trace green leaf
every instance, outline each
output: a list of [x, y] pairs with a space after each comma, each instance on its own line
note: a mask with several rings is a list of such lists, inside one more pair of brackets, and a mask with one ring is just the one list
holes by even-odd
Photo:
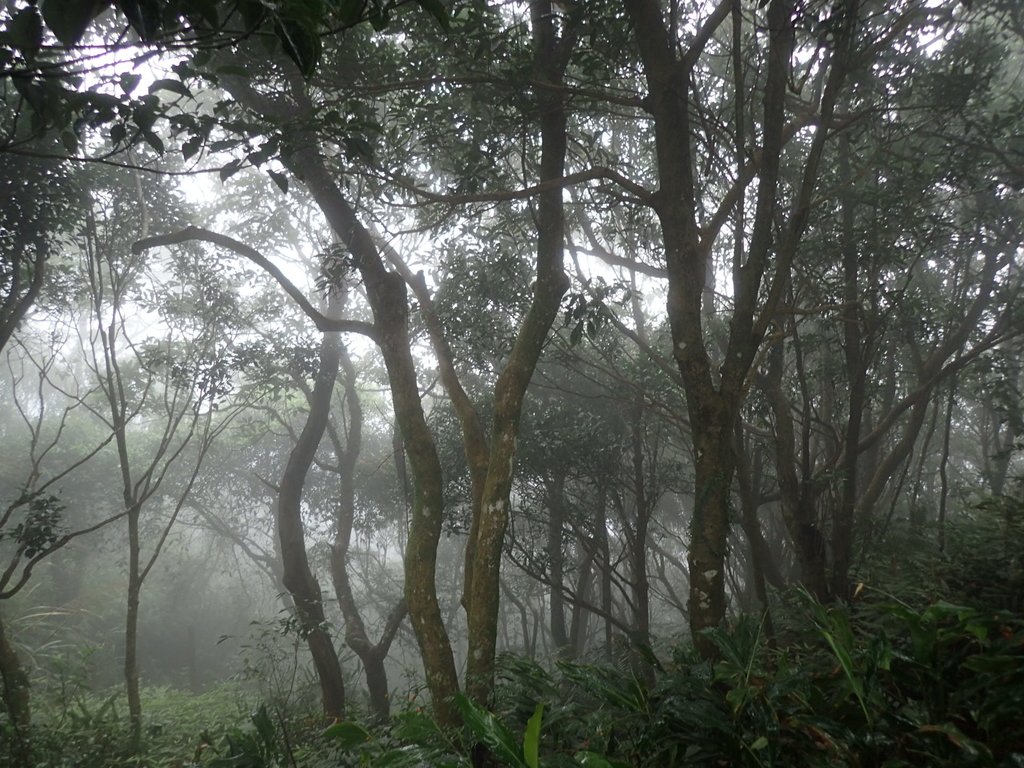
[[152, 94], [159, 90], [166, 90], [185, 97], [191, 97], [192, 93], [183, 83], [174, 79], [166, 78], [156, 80], [149, 86], [149, 93]]
[[233, 160], [221, 168], [219, 172], [220, 179], [222, 182], [228, 179], [240, 170], [242, 163], [240, 160]]
[[60, 138], [62, 143], [69, 153], [73, 155], [77, 153], [79, 143], [78, 138], [74, 132], [69, 130], [61, 131]]
[[141, 80], [141, 74], [126, 72], [120, 75], [120, 86], [122, 90], [126, 95], [130, 95], [136, 88]]
[[191, 138], [184, 142], [181, 149], [184, 160], [188, 160], [198, 152], [202, 144], [202, 141], [200, 137], [196, 136]]
[[338, 9], [338, 14], [343, 26], [349, 27], [360, 23], [363, 19], [364, 4], [363, 0], [343, 0]]
[[544, 705], [543, 703], [538, 703], [533, 714], [529, 719], [524, 733], [523, 744], [523, 756], [526, 763], [530, 768], [539, 768], [539, 746]]
[[323, 736], [328, 739], [337, 742], [341, 748], [348, 750], [370, 741], [370, 734], [358, 724], [351, 722], [344, 721], [335, 723], [330, 726], [324, 731]]
[[287, 176], [279, 172], [268, 170], [268, 174], [272, 180], [282, 193], [287, 194], [289, 186], [289, 181]]
[[161, 0], [114, 0], [115, 5], [122, 12], [141, 39], [145, 41], [150, 41], [156, 38], [162, 27], [162, 17]]
[[269, 747], [273, 747], [276, 743], [276, 729], [270, 717], [265, 704], [264, 704], [251, 716], [251, 720], [264, 744]]
[[387, 28], [390, 22], [390, 15], [386, 7], [382, 7], [379, 11], [369, 16], [368, 20], [375, 31], [380, 32]]
[[582, 339], [583, 335], [583, 324], [580, 323], [573, 328], [570, 333], [570, 346], [574, 347], [578, 345]]
[[366, 139], [361, 136], [346, 136], [343, 141], [350, 157], [355, 158], [362, 159], [370, 162], [374, 162], [374, 151], [372, 146]]
[[163, 142], [157, 134], [151, 131], [143, 131], [143, 140], [159, 154], [163, 154], [165, 150], [165, 147]]
[[37, 9], [33, 5], [20, 10], [10, 22], [6, 30], [8, 38], [13, 45], [22, 51], [26, 58], [30, 60], [34, 59], [42, 43], [43, 35], [43, 22]]
[[76, 45], [81, 39], [92, 20], [104, 10], [109, 3], [102, 0], [45, 0], [42, 6], [43, 19], [50, 30], [61, 43], [68, 47]]
[[261, 25], [267, 14], [267, 7], [262, 3], [255, 0], [240, 0], [237, 6], [242, 16], [244, 27], [246, 31], [253, 31]]
[[321, 42], [316, 29], [301, 23], [290, 21], [285, 21], [276, 25], [276, 29], [278, 37], [286, 54], [292, 59], [304, 76], [311, 75], [319, 60], [321, 52]]
[[35, 114], [41, 117], [45, 114], [46, 101], [43, 87], [29, 78], [20, 76], [12, 76], [11, 81], [17, 91], [29, 104]]
[[197, 20], [196, 16], [200, 17], [211, 28], [216, 30], [219, 26], [219, 17], [215, 0], [184, 0], [184, 5], [191, 22], [195, 24]]
[[463, 694], [457, 694], [456, 703], [462, 714], [465, 722], [475, 736], [502, 764], [516, 768], [529, 768], [522, 758], [522, 751], [508, 728], [491, 713], [477, 705]]

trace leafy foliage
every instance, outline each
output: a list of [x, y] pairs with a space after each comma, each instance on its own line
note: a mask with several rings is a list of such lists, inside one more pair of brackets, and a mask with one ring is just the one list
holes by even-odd
[[472, 745], [481, 743], [502, 766], [718, 766], [1014, 766], [1022, 761], [1019, 713], [1024, 703], [1024, 622], [1019, 615], [939, 602], [918, 610], [891, 598], [866, 597], [853, 606], [826, 608], [805, 592], [789, 594], [785, 635], [770, 643], [762, 620], [744, 615], [731, 627], [709, 633], [719, 655], [715, 664], [700, 661], [687, 643], [679, 646], [651, 683], [623, 668], [562, 663], [552, 672], [518, 657], [504, 656], [495, 714], [460, 697], [465, 733], [445, 733], [420, 711], [401, 714], [390, 728], [374, 733], [352, 723], [333, 725], [326, 734], [355, 765], [468, 765]]

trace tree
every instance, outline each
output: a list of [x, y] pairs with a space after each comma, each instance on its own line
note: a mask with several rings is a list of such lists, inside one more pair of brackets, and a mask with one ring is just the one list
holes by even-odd
[[[142, 590], [187, 499], [211, 444], [232, 420], [231, 412], [220, 414], [217, 408], [230, 386], [222, 352], [229, 343], [234, 297], [211, 279], [182, 283], [150, 311], [159, 312], [164, 335], [137, 339], [131, 316], [145, 306], [139, 291], [151, 266], [130, 249], [134, 233], [148, 227], [148, 213], [139, 176], [134, 188], [93, 189], [94, 199], [108, 203], [90, 210], [82, 237], [83, 267], [88, 284], [91, 317], [88, 337], [82, 340], [102, 403], [91, 409], [113, 433], [120, 471], [121, 491], [128, 536], [128, 572], [124, 670], [133, 744], [137, 747], [143, 730], [138, 662], [138, 624]], [[194, 275], [205, 266], [193, 253], [170, 267], [173, 273]], [[159, 427], [153, 432], [136, 432], [134, 423], [153, 419]], [[138, 205], [142, 220], [137, 223], [123, 211], [134, 204]], [[144, 538], [144, 511], [150, 511], [152, 527]], [[143, 539], [153, 542], [147, 553], [143, 551]], [[171, 484], [175, 471], [185, 472]]]
[[3, 153], [0, 157], [0, 187], [7, 201], [0, 212], [0, 351], [5, 348], [43, 289], [47, 262], [76, 208], [78, 191], [75, 176], [65, 164], [49, 161], [32, 161]]
[[[766, 30], [765, 66], [759, 116], [748, 102], [742, 67], [745, 19], [740, 5], [720, 1], [694, 26], [680, 52], [679, 31], [653, 0], [635, 0], [626, 4], [639, 51], [648, 92], [646, 103], [653, 118], [659, 187], [649, 200], [661, 224], [668, 279], [667, 310], [672, 332], [673, 354], [683, 380], [694, 448], [695, 470], [694, 509], [688, 558], [690, 577], [690, 625], [696, 644], [706, 656], [715, 652], [701, 631], [719, 625], [726, 613], [725, 568], [731, 490], [736, 464], [732, 433], [746, 394], [748, 376], [781, 301], [807, 223], [823, 153], [855, 49], [860, 10], [857, 0], [842, 3], [804, 31], [798, 25], [794, 4], [785, 0], [770, 1], [763, 22], [754, 28]], [[710, 55], [709, 46], [726, 50], [736, 63], [730, 93], [741, 121], [728, 121], [729, 146], [716, 148], [717, 157], [733, 153], [732, 182], [717, 207], [699, 197], [693, 118], [717, 106], [706, 102], [698, 85], [706, 74], [696, 69]], [[748, 246], [738, 253], [732, 268], [733, 294], [728, 336], [719, 364], [715, 366], [705, 332], [705, 287], [708, 281], [708, 257], [727, 219], [753, 179], [758, 181]], [[814, 123], [813, 136], [799, 150], [804, 160], [787, 207], [780, 172], [784, 151], [800, 124]], [[790, 82], [806, 82], [808, 105], [795, 125], [787, 120], [786, 92]], [[799, 73], [793, 56], [798, 45], [823, 53]], [[717, 41], [720, 26], [732, 19], [731, 43]], [[758, 144], [748, 157], [748, 148], [754, 140]]]

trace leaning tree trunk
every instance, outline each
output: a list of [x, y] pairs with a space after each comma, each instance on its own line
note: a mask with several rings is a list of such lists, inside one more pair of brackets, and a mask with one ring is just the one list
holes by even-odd
[[320, 686], [325, 717], [342, 719], [345, 715], [345, 694], [343, 677], [339, 660], [331, 638], [327, 630], [320, 587], [309, 566], [305, 544], [305, 531], [301, 516], [303, 487], [328, 420], [334, 383], [339, 369], [339, 334], [325, 333], [320, 348], [320, 361], [313, 390], [309, 400], [310, 409], [306, 422], [290, 455], [279, 488], [277, 510], [277, 525], [283, 568], [283, 583], [294, 599], [297, 615], [309, 647]]
[[[462, 720], [453, 698], [459, 691], [458, 675], [437, 594], [436, 560], [443, 519], [443, 482], [441, 466], [421, 402], [411, 344], [407, 290], [401, 275], [389, 271], [373, 238], [360, 221], [321, 152], [319, 139], [312, 131], [300, 131], [295, 137], [296, 150], [285, 159], [289, 170], [303, 181], [339, 241], [349, 249], [360, 273], [374, 320], [375, 335], [387, 372], [394, 410], [414, 484], [414, 493], [405, 552], [405, 587], [408, 610], [420, 653], [436, 719], [443, 725], [454, 726]], [[294, 71], [290, 78], [292, 88], [288, 98], [273, 98], [253, 88], [249, 79], [226, 78], [232, 96], [248, 108], [275, 121], [294, 123], [297, 116], [312, 116], [313, 108], [301, 77]]]

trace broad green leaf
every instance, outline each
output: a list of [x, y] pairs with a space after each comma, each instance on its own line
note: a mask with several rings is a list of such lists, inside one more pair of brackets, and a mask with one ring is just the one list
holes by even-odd
[[61, 132], [60, 137], [62, 143], [69, 153], [73, 155], [77, 153], [79, 141], [77, 136], [72, 130], [66, 130]]
[[530, 768], [539, 768], [539, 746], [542, 723], [544, 704], [538, 703], [533, 714], [528, 721], [524, 734], [523, 743], [523, 756], [526, 763]]
[[321, 52], [321, 43], [315, 27], [289, 20], [275, 25], [278, 37], [286, 54], [293, 60], [303, 75], [308, 76], [313, 72], [319, 60]]
[[42, 43], [43, 35], [43, 23], [38, 11], [35, 7], [29, 6], [20, 10], [10, 22], [6, 30], [9, 41], [22, 52], [28, 60], [34, 59]]
[[187, 161], [197, 153], [201, 146], [202, 142], [199, 137], [192, 137], [183, 143], [182, 150], [183, 159]]
[[287, 175], [271, 170], [267, 170], [268, 174], [272, 180], [282, 193], [287, 194], [289, 186], [289, 181]]
[[149, 88], [149, 93], [152, 94], [159, 90], [166, 90], [185, 97], [191, 97], [191, 91], [182, 82], [174, 79], [167, 78], [154, 81]]
[[488, 748], [502, 764], [516, 768], [523, 768], [527, 765], [523, 759], [521, 750], [511, 732], [490, 712], [480, 707], [464, 695], [460, 694], [456, 696], [456, 703], [462, 714], [465, 722], [477, 739]]
[[18, 76], [12, 76], [11, 81], [17, 91], [29, 104], [35, 114], [41, 117], [45, 114], [46, 102], [44, 88], [29, 78]]
[[216, 0], [185, 0], [185, 9], [193, 25], [197, 21], [196, 16], [200, 17], [204, 22], [214, 29], [218, 28], [219, 24], [219, 18]]
[[125, 16], [132, 27], [142, 40], [150, 41], [156, 38], [162, 27], [162, 15], [161, 0], [114, 0], [115, 5]]
[[276, 730], [267, 710], [266, 705], [261, 705], [251, 717], [251, 720], [264, 744], [268, 745], [275, 745], [277, 736]]
[[157, 134], [151, 131], [143, 131], [143, 138], [147, 144], [155, 150], [159, 154], [163, 154], [165, 150], [165, 147], [163, 142]]
[[42, 15], [47, 27], [62, 44], [69, 47], [76, 45], [81, 39], [92, 20], [105, 9], [109, 3], [102, 0], [46, 0], [42, 5]]
[[222, 182], [228, 179], [240, 170], [242, 164], [240, 160], [233, 160], [221, 168], [219, 172], [219, 177]]
[[332, 724], [324, 731], [323, 736], [337, 743], [344, 749], [352, 749], [370, 740], [370, 735], [367, 731], [357, 724], [349, 721], [343, 721]]
[[141, 79], [141, 75], [130, 72], [125, 72], [120, 75], [119, 82], [121, 90], [127, 95], [131, 95], [140, 83]]

